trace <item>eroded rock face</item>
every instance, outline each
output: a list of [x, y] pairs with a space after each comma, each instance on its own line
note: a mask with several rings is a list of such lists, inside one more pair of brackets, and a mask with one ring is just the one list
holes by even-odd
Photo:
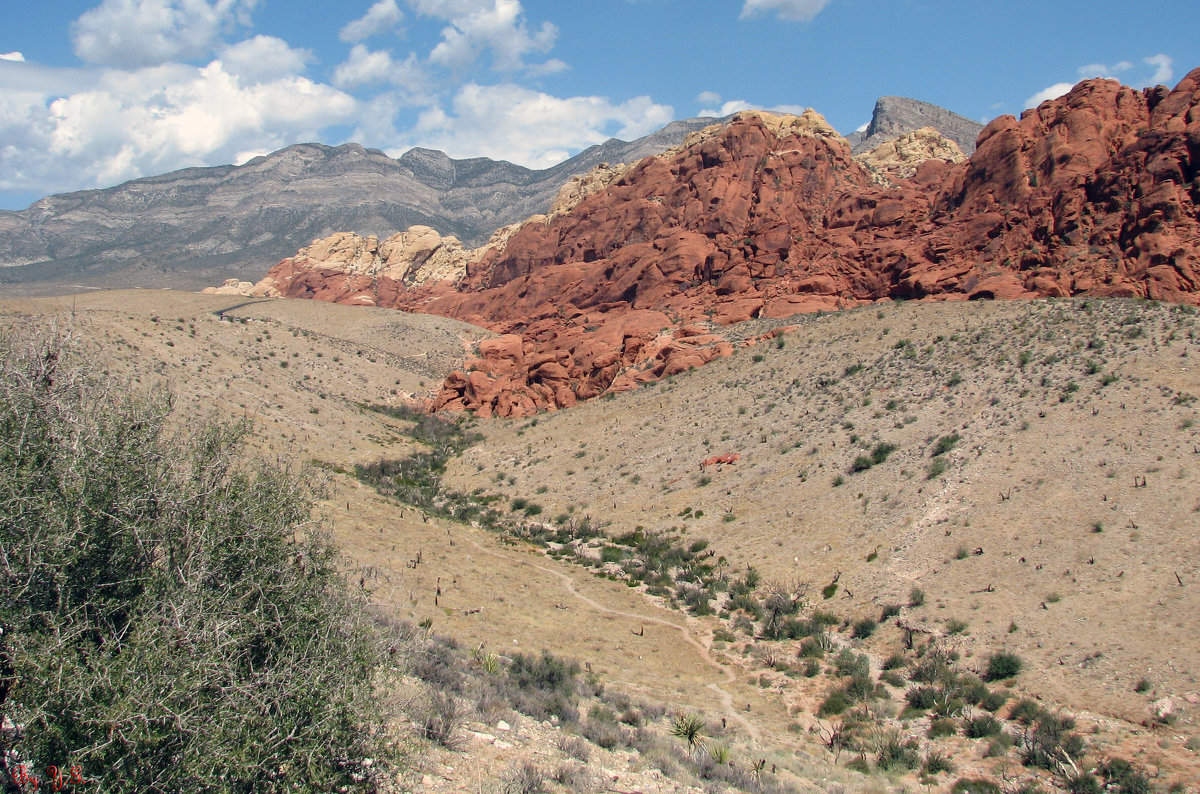
[[955, 142], [945, 137], [931, 127], [926, 127], [886, 142], [867, 152], [855, 156], [855, 160], [869, 172], [877, 184], [887, 187], [894, 186], [898, 180], [912, 178], [923, 163], [929, 160], [939, 160], [953, 164], [963, 163], [967, 158]]
[[[559, 407], [697, 366], [732, 349], [711, 328], [756, 317], [779, 317], [891, 298], [964, 300], [1083, 294], [1131, 296], [1200, 303], [1200, 74], [1197, 69], [1173, 90], [1137, 90], [1094, 79], [1018, 118], [1003, 116], [984, 128], [971, 160], [955, 163], [954, 153], [922, 131], [894, 147], [892, 159], [904, 166], [881, 183], [852, 155], [848, 144], [813, 111], [794, 117], [754, 112], [689, 136], [682, 146], [627, 168], [596, 190], [576, 189], [569, 212], [530, 219], [499, 244], [470, 256], [460, 279], [408, 283], [401, 271], [367, 265], [356, 247], [339, 268], [284, 260], [268, 278], [282, 294], [389, 306], [456, 317], [508, 335], [444, 384], [434, 407], [513, 416]], [[922, 160], [922, 151], [947, 156]]]

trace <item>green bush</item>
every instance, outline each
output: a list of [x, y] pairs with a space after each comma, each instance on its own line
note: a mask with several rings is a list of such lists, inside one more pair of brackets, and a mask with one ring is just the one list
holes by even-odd
[[20, 728], [3, 736], [8, 746], [1, 762], [38, 770], [70, 760], [104, 791], [265, 790], [323, 791], [365, 788], [387, 754], [380, 726], [387, 724], [373, 692], [382, 657], [361, 597], [350, 595], [330, 535], [311, 521], [312, 496], [300, 476], [277, 464], [251, 460], [242, 447], [246, 426], [190, 419], [178, 433], [169, 431], [170, 398], [162, 391], [136, 396], [125, 385], [94, 378], [66, 364], [70, 351], [48, 334], [24, 340], [0, 336], [0, 543], [0, 626], [0, 659], [12, 666], [5, 716]]
[[979, 739], [980, 738], [988, 738], [999, 734], [1002, 726], [996, 718], [989, 714], [974, 717], [968, 721], [964, 730], [964, 735], [969, 738]]
[[870, 618], [865, 618], [858, 621], [853, 625], [852, 634], [852, 638], [857, 639], [865, 639], [871, 637], [878, 625], [874, 619]]
[[1009, 652], [997, 652], [988, 657], [987, 669], [984, 677], [990, 681], [1002, 680], [1014, 677], [1019, 673], [1023, 666], [1022, 661], [1017, 655]]

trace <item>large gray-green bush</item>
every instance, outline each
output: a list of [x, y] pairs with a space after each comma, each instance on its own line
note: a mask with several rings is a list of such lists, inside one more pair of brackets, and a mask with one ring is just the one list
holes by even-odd
[[171, 402], [164, 392], [136, 395], [120, 384], [69, 366], [61, 335], [45, 333], [0, 335], [0, 718], [4, 776], [76, 766], [95, 791], [238, 791], [371, 789], [386, 746], [373, 690], [380, 662], [375, 639], [360, 598], [350, 594], [329, 536], [311, 521], [311, 493], [287, 467], [253, 459], [242, 446], [245, 426], [209, 420], [169, 421]]

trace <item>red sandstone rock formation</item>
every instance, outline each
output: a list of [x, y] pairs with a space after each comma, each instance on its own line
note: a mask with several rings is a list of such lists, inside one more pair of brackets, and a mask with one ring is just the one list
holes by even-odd
[[711, 332], [712, 326], [894, 298], [950, 299], [1011, 298], [1089, 294], [1200, 303], [1200, 68], [1175, 87], [1137, 91], [1108, 80], [1086, 80], [1065, 96], [1016, 117], [999, 117], [981, 132], [975, 154], [964, 164], [929, 159], [910, 178], [880, 187], [852, 156], [846, 143], [814, 113], [790, 118], [750, 112], [664, 156], [644, 160], [561, 216], [533, 220], [470, 263], [462, 280], [411, 287], [381, 275], [365, 276], [308, 261], [283, 260], [267, 277], [285, 295], [395, 307], [456, 317], [506, 334], [481, 346], [479, 359], [447, 378], [434, 407], [518, 417], [687, 370], [731, 351], [731, 346]]

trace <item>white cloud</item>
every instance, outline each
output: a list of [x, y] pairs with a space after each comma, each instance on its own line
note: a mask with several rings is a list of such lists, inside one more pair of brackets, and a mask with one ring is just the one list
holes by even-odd
[[788, 21], [808, 21], [812, 19], [826, 7], [831, 0], [745, 0], [740, 18], [750, 18], [761, 14], [774, 12], [779, 18]]
[[524, 19], [521, 3], [517, 0], [408, 0], [420, 14], [445, 20], [451, 23], [441, 31], [441, 40], [430, 53], [429, 61], [438, 66], [459, 70], [471, 66], [486, 52], [490, 52], [494, 68], [505, 71], [525, 68], [525, 55], [546, 53], [552, 48], [558, 33], [557, 27], [546, 21], [535, 33], [529, 30]]
[[25, 60], [24, 55], [18, 51], [7, 53], [0, 53], [0, 60], [4, 60], [18, 62], [24, 62]]
[[223, 48], [219, 54], [225, 70], [249, 82], [269, 81], [302, 72], [313, 57], [311, 51], [292, 48], [283, 40], [275, 37], [260, 35]]
[[258, 0], [112, 0], [104, 0], [100, 5], [85, 12], [73, 23], [72, 32], [75, 52], [83, 61], [110, 66], [133, 67], [159, 64], [174, 60], [185, 60], [209, 55], [222, 30], [238, 25], [249, 25], [249, 14]]
[[[219, 59], [201, 68], [176, 63], [133, 70], [104, 70], [91, 76], [92, 84], [70, 86], [74, 73], [42, 75], [48, 85], [57, 75], [63, 87], [76, 89], [66, 95], [28, 91], [15, 96], [0, 91], [0, 139], [7, 143], [0, 151], [0, 189], [18, 191], [75, 189], [107, 186], [121, 181], [189, 166], [232, 162], [250, 152], [270, 151], [299, 140], [319, 138], [319, 131], [332, 125], [350, 122], [356, 117], [357, 103], [353, 97], [295, 74], [254, 83], [227, 69]], [[6, 83], [0, 69], [0, 87]]]
[[754, 107], [751, 103], [739, 99], [726, 101], [718, 107], [712, 107], [702, 108], [699, 112], [699, 116], [718, 117], [724, 117], [740, 111], [750, 109]]
[[[1124, 83], [1137, 87], [1151, 86], [1168, 83], [1174, 78], [1173, 58], [1161, 53], [1141, 59], [1142, 63], [1155, 68], [1153, 74], [1143, 79], [1137, 79], [1128, 73], [1138, 69], [1137, 65], [1125, 59], [1114, 64], [1091, 63], [1080, 67], [1076, 70], [1080, 80], [1096, 78], [1121, 79]], [[1036, 93], [1025, 101], [1024, 107], [1032, 108], [1049, 99], [1054, 99], [1067, 93], [1075, 84], [1062, 82], [1052, 85]]]
[[855, 128], [854, 132], [865, 132], [868, 128], [870, 126], [870, 122], [866, 122]]
[[533, 77], [544, 76], [559, 73], [570, 69], [570, 66], [562, 60], [556, 58], [552, 58], [540, 64], [535, 64], [525, 67], [525, 73]]
[[415, 54], [411, 54], [403, 61], [398, 61], [387, 51], [372, 51], [364, 44], [356, 44], [351, 50], [348, 60], [339, 65], [334, 72], [333, 85], [343, 89], [380, 84], [389, 84], [400, 87], [406, 99], [405, 104], [421, 101], [432, 102], [427, 93], [431, 80], [425, 69], [419, 62]]
[[1074, 83], [1064, 83], [1066, 82], [1052, 85], [1036, 93], [1024, 101], [1024, 108], [1035, 108], [1043, 102], [1048, 100], [1057, 98], [1066, 94], [1074, 87]]
[[647, 134], [674, 120], [672, 107], [654, 103], [649, 97], [641, 96], [616, 104], [604, 97], [586, 96], [560, 98], [512, 84], [486, 86], [470, 83], [461, 88], [453, 98], [450, 111], [434, 106], [422, 113], [415, 128], [405, 135], [407, 144], [441, 149], [454, 157], [487, 156], [511, 161], [532, 168], [545, 168], [560, 162], [579, 150], [614, 137], [632, 139]]
[[721, 95], [712, 91], [703, 91], [696, 97], [695, 101], [700, 104], [703, 105], [713, 106], [721, 102]]
[[396, 27], [403, 19], [403, 14], [397, 5], [395, 0], [378, 0], [369, 9], [364, 16], [348, 23], [340, 30], [339, 37], [344, 42], [358, 42], [378, 34], [386, 32]]
[[802, 106], [786, 104], [767, 107], [762, 105], [739, 99], [727, 101], [715, 108], [704, 108], [699, 112], [699, 116], [725, 117], [744, 110], [758, 109], [776, 113], [798, 115], [802, 114], [806, 109]]
[[1165, 84], [1172, 80], [1174, 76], [1173, 67], [1173, 59], [1164, 54], [1159, 54], [1143, 59], [1143, 62], [1156, 67], [1156, 71], [1150, 79], [1148, 84], [1153, 85]]
[[1098, 63], [1090, 64], [1080, 67], [1076, 70], [1081, 80], [1095, 78], [1112, 78], [1121, 73], [1133, 68], [1133, 64], [1127, 61], [1121, 61], [1111, 66]]

